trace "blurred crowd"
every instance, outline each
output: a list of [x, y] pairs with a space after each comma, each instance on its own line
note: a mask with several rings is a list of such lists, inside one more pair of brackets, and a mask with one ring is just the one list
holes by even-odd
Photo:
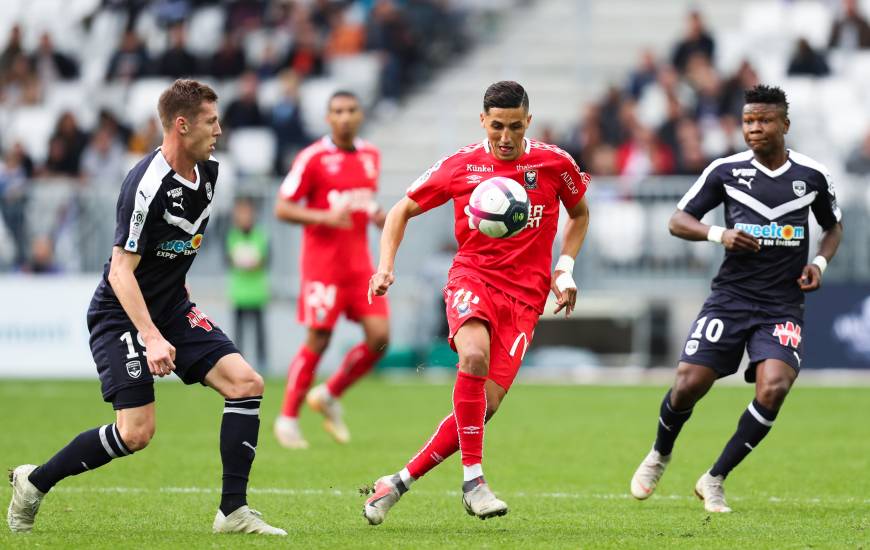
[[[463, 3], [444, 0], [105, 0], [83, 22], [84, 27], [93, 23], [99, 12], [108, 10], [127, 18], [118, 48], [110, 56], [102, 80], [107, 84], [126, 84], [148, 77], [178, 78], [191, 76], [220, 84], [232, 84], [233, 95], [221, 103], [224, 138], [239, 128], [269, 129], [275, 135], [274, 175], [284, 175], [295, 152], [313, 139], [300, 114], [299, 86], [308, 78], [323, 76], [332, 60], [364, 53], [377, 56], [379, 70], [376, 109], [389, 114], [407, 91], [469, 46], [463, 34]], [[53, 240], [63, 224], [51, 223], [37, 235], [27, 229], [27, 203], [30, 183], [55, 178], [74, 179], [83, 187], [118, 187], [132, 160], [159, 146], [163, 134], [155, 116], [132, 128], [121, 113], [104, 108], [91, 127], [85, 127], [77, 110], [62, 110], [50, 135], [45, 158], [36, 160], [22, 143], [3, 136], [3, 153], [0, 165], [0, 266], [11, 264], [17, 270], [43, 269], [29, 266], [35, 248]], [[41, 34], [37, 46], [28, 52], [23, 35], [26, 30], [16, 23], [0, 53], [0, 110], [10, 112], [43, 106], [53, 86], [82, 78], [85, 51], [59, 51], [49, 33]], [[193, 11], [214, 6], [226, 11], [220, 44], [208, 55], [196, 55], [188, 44], [198, 38], [190, 35], [189, 23]], [[145, 45], [150, 37], [143, 35], [139, 21], [144, 15], [156, 21], [167, 40], [159, 54]], [[266, 109], [258, 99], [262, 83], [274, 79], [280, 83], [281, 98]], [[253, 34], [269, 37], [255, 55], [244, 45]], [[14, 243], [14, 258], [4, 262], [3, 238]]]
[[[543, 136], [559, 143], [593, 174], [623, 176], [631, 180], [660, 175], [698, 175], [713, 159], [745, 150], [741, 127], [742, 122], [743, 91], [760, 83], [756, 68], [745, 60], [733, 74], [722, 74], [714, 64], [716, 43], [701, 14], [694, 10], [688, 15], [685, 35], [672, 47], [669, 58], [657, 57], [651, 49], [641, 52], [639, 63], [627, 76], [624, 86], [611, 86], [600, 100], [585, 107], [579, 121], [566, 136]], [[835, 20], [830, 30], [829, 49], [870, 50], [870, 24], [859, 10], [856, 0], [844, 0], [840, 17]], [[814, 50], [805, 39], [798, 39], [786, 69], [789, 76], [826, 77], [830, 72], [826, 59], [827, 52]], [[870, 175], [870, 132], [866, 138], [847, 155], [846, 170], [859, 175]]]

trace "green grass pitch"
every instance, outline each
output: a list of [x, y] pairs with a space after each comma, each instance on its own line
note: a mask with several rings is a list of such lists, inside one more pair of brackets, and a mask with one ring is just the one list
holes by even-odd
[[[216, 535], [209, 531], [219, 498], [220, 478], [218, 439], [222, 400], [209, 389], [162, 382], [157, 389], [158, 417], [156, 438], [147, 450], [61, 483], [45, 500], [33, 533], [25, 535], [0, 534], [0, 548], [44, 547], [73, 548], [169, 548], [290, 546], [317, 548], [870, 548], [870, 388], [813, 388], [796, 385], [770, 435], [727, 480], [726, 489], [734, 514], [710, 516], [691, 494], [695, 480], [716, 458], [752, 395], [752, 387], [716, 387], [697, 408], [678, 441], [673, 461], [655, 496], [639, 503], [628, 495], [629, 476], [651, 446], [663, 387], [515, 386], [486, 431], [484, 466], [493, 489], [511, 506], [508, 516], [482, 522], [465, 514], [460, 501], [461, 469], [456, 455], [414, 485], [381, 526], [370, 527], [361, 516], [361, 487], [401, 467], [429, 436], [451, 405], [450, 386], [370, 380], [351, 390], [344, 401], [354, 441], [343, 448], [328, 439], [315, 415], [304, 410], [302, 424], [311, 445], [310, 450], [291, 452], [279, 448], [270, 432], [283, 387], [277, 379], [268, 385], [249, 501], [271, 522], [288, 530], [287, 539]], [[0, 381], [4, 425], [0, 445], [3, 467], [44, 460], [78, 432], [112, 420], [111, 407], [101, 402], [97, 381], [27, 382]], [[6, 504], [10, 493], [7, 485], [0, 494]]]

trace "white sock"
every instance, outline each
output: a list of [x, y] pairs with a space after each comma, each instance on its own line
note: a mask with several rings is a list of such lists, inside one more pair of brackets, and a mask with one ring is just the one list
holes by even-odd
[[410, 488], [412, 483], [417, 480], [411, 476], [407, 468], [403, 468], [398, 474], [401, 480], [406, 488]]
[[482, 465], [479, 463], [469, 466], [463, 466], [464, 481], [470, 481], [479, 477], [483, 476]]
[[289, 425], [298, 426], [298, 417], [291, 417], [283, 415], [279, 415], [277, 421], [284, 425]]

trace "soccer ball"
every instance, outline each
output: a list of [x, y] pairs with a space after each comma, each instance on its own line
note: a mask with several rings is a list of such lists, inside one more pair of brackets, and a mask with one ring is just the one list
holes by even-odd
[[506, 238], [516, 235], [526, 227], [529, 217], [530, 205], [526, 191], [521, 185], [512, 179], [505, 177], [493, 177], [478, 184], [473, 191], [466, 212], [469, 219], [469, 226], [492, 238]]

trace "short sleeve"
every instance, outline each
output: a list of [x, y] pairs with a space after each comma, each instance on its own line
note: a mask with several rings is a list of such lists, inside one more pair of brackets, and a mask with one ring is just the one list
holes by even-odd
[[279, 189], [279, 195], [281, 199], [296, 202], [308, 196], [313, 178], [312, 174], [315, 165], [312, 160], [318, 150], [313, 147], [309, 147], [301, 152], [294, 161], [290, 170], [284, 179]]
[[425, 211], [429, 210], [447, 202], [452, 198], [451, 183], [454, 170], [453, 163], [449, 162], [450, 157], [443, 157], [419, 177], [408, 189], [407, 196], [414, 201]]
[[591, 182], [591, 178], [588, 173], [583, 172], [571, 156], [561, 150], [560, 152], [565, 157], [564, 161], [560, 166], [558, 194], [561, 201], [567, 210], [571, 210], [586, 194], [588, 187]]
[[842, 218], [842, 214], [837, 202], [836, 194], [832, 178], [827, 172], [822, 172], [825, 180], [811, 206], [814, 216], [821, 227], [826, 230], [840, 222]]
[[153, 224], [161, 203], [158, 194], [160, 182], [151, 182], [145, 179], [137, 181], [129, 174], [127, 179], [122, 186], [122, 190], [117, 203], [116, 212], [116, 227], [114, 245], [124, 248], [128, 252], [139, 254], [146, 250], [149, 243], [149, 229]]
[[724, 186], [716, 168], [720, 163], [714, 162], [706, 168], [678, 203], [677, 208], [688, 213], [697, 219], [702, 219], [706, 213], [722, 203], [724, 196]]

